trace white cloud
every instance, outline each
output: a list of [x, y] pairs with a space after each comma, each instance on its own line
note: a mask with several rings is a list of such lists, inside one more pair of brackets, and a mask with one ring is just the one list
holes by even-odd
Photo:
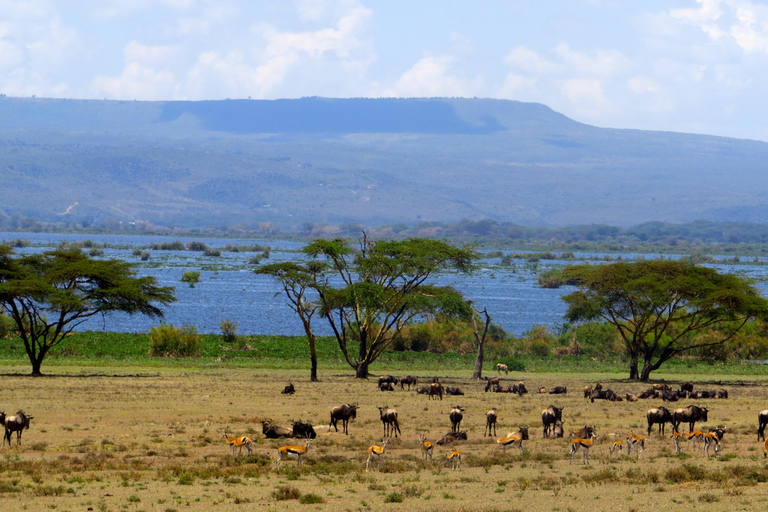
[[440, 57], [427, 57], [423, 58], [401, 76], [393, 87], [385, 90], [379, 95], [390, 97], [422, 97], [445, 96], [473, 96], [473, 86], [451, 73], [452, 58], [447, 56]]
[[647, 77], [641, 76], [631, 78], [627, 81], [627, 85], [630, 91], [636, 94], [654, 94], [660, 91], [659, 85], [653, 80]]
[[716, 20], [721, 17], [723, 13], [720, 7], [722, 0], [695, 0], [701, 7], [695, 8], [672, 9], [670, 13], [673, 18], [681, 19], [693, 24], [702, 25], [708, 24]]
[[176, 55], [180, 52], [180, 48], [173, 46], [149, 46], [143, 45], [135, 41], [129, 42], [124, 51], [124, 57], [127, 62], [156, 63], [162, 62]]
[[0, 68], [6, 68], [18, 65], [23, 62], [23, 53], [14, 43], [0, 38]]
[[596, 76], [608, 76], [616, 74], [622, 68], [627, 65], [627, 60], [619, 51], [608, 51], [598, 50], [592, 55], [586, 53], [573, 51], [567, 43], [561, 43], [555, 48], [555, 52], [562, 62], [567, 66], [576, 74]]
[[603, 86], [600, 80], [589, 78], [574, 78], [565, 80], [560, 87], [561, 92], [575, 105], [580, 109], [589, 109], [598, 107], [603, 108], [607, 107], [607, 101], [603, 91]]
[[97, 76], [92, 82], [90, 90], [97, 95], [104, 95], [111, 98], [127, 100], [140, 98], [144, 100], [162, 100], [176, 97], [178, 87], [174, 75], [168, 71], [156, 71], [137, 62], [131, 62], [125, 68], [122, 74], [117, 78], [101, 76]]
[[523, 71], [536, 74], [552, 72], [556, 66], [540, 56], [538, 53], [524, 46], [518, 46], [510, 51], [504, 59], [506, 63]]

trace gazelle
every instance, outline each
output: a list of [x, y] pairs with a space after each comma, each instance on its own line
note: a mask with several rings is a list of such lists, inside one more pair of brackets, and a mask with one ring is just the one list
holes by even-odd
[[630, 456], [633, 450], [638, 456], [644, 449], [645, 438], [641, 436], [637, 436], [633, 430], [627, 438], [627, 452]]
[[230, 447], [231, 445], [233, 456], [235, 452], [235, 448], [239, 448], [239, 453], [243, 453], [241, 452], [244, 446], [250, 454], [252, 450], [250, 446], [253, 441], [252, 439], [246, 436], [233, 437], [229, 437], [225, 431], [222, 438], [226, 440]]
[[594, 434], [588, 439], [575, 439], [571, 441], [570, 448], [570, 463], [573, 464], [573, 457], [575, 453], [579, 450], [583, 450], [583, 461], [585, 464], [589, 464], [588, 455], [589, 447], [590, 449], [593, 445], [595, 437]]
[[693, 446], [695, 450], [699, 442], [703, 441], [704, 432], [700, 431], [693, 431], [685, 435], [688, 442], [693, 441]]
[[463, 452], [456, 450], [446, 456], [446, 459], [452, 463], [452, 470], [460, 470], [461, 458]]
[[674, 432], [670, 437], [672, 440], [673, 444], [675, 448], [675, 454], [679, 454], [681, 450], [681, 447], [680, 442], [682, 438], [682, 434], [678, 432]]
[[613, 442], [611, 446], [609, 448], [609, 455], [613, 455], [614, 452], [618, 451], [619, 453], [623, 452], [623, 442], [622, 440], [618, 440], [614, 442]]
[[768, 440], [767, 438], [764, 442], [764, 447], [763, 451], [764, 453], [764, 457], [768, 457]]
[[311, 439], [307, 438], [305, 441], [305, 447], [295, 446], [282, 446], [278, 448], [277, 468], [279, 471], [279, 466], [280, 462], [284, 459], [291, 458], [296, 458], [298, 467], [302, 464], [302, 458], [307, 452], [310, 446]]
[[715, 456], [718, 452], [720, 447], [720, 440], [716, 432], [710, 432], [703, 435], [704, 447], [704, 451], [707, 457], [709, 457], [709, 449], [711, 444], [714, 444], [714, 450]]
[[387, 439], [382, 440], [382, 446], [373, 445], [368, 448], [368, 458], [366, 462], [366, 473], [369, 468], [369, 464], [374, 460], [379, 460], [379, 470], [381, 467], [385, 450], [390, 438], [385, 438]]
[[424, 458], [428, 457], [431, 462], [433, 459], [433, 443], [426, 440], [426, 434], [419, 434], [419, 439], [422, 453]]
[[524, 449], [522, 443], [523, 440], [521, 436], [512, 435], [499, 439], [497, 439], [497, 443], [503, 447], [505, 452], [507, 447], [516, 445], [521, 453], [522, 453]]

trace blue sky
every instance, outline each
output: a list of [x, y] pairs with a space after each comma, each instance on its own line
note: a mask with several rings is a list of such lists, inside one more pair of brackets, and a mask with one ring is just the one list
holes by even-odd
[[197, 100], [230, 98], [365, 97], [422, 97], [437, 96], [490, 97], [542, 103], [574, 119], [597, 126], [702, 133], [768, 141], [768, 2], [753, 0], [539, 0], [535, 1], [445, 0], [0, 0], [0, 91], [10, 96], [144, 100]]

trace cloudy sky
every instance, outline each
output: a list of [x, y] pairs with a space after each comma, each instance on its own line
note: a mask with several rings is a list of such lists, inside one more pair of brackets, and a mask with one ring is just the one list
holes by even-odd
[[156, 100], [192, 100], [238, 98], [271, 99], [310, 96], [343, 97], [420, 97], [435, 96], [490, 97], [542, 103], [576, 120], [599, 126], [703, 133], [768, 141], [768, 2], [761, 0], [163, 0], [0, 0], [0, 91], [8, 96]]

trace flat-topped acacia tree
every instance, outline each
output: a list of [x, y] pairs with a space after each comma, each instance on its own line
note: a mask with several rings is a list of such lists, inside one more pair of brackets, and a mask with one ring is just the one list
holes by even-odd
[[399, 241], [371, 241], [364, 233], [358, 247], [354, 248], [345, 240], [315, 240], [302, 250], [315, 261], [326, 264], [324, 273], [318, 276], [313, 286], [317, 293], [320, 314], [328, 323], [348, 364], [355, 369], [356, 378], [367, 378], [370, 366], [390, 346], [401, 329], [410, 321], [436, 314], [452, 316], [468, 316], [471, 312], [461, 293], [451, 287], [434, 286], [427, 281], [436, 273], [447, 269], [470, 273], [477, 255], [471, 248], [457, 248], [441, 241], [426, 239], [411, 239]]
[[154, 277], [137, 277], [126, 262], [119, 260], [96, 260], [78, 250], [54, 250], [38, 254], [13, 257], [10, 247], [0, 246], [0, 304], [13, 321], [32, 365], [32, 376], [40, 376], [42, 363], [50, 349], [65, 341], [82, 322], [91, 317], [118, 311], [130, 314], [141, 314], [162, 319], [163, 312], [156, 304], [167, 305], [175, 301], [172, 287], [158, 287]]
[[[642, 261], [644, 262], [568, 266], [564, 271], [564, 278], [576, 284], [578, 290], [562, 298], [568, 305], [566, 318], [573, 322], [601, 319], [615, 326], [624, 342], [629, 362], [630, 379], [648, 380], [651, 372], [673, 357], [696, 348], [721, 344], [731, 338], [752, 318], [768, 319], [768, 302], [747, 280], [735, 275], [719, 273], [714, 269], [676, 261]], [[712, 332], [712, 336], [695, 336], [704, 331]], [[642, 370], [638, 365], [642, 358]]]

